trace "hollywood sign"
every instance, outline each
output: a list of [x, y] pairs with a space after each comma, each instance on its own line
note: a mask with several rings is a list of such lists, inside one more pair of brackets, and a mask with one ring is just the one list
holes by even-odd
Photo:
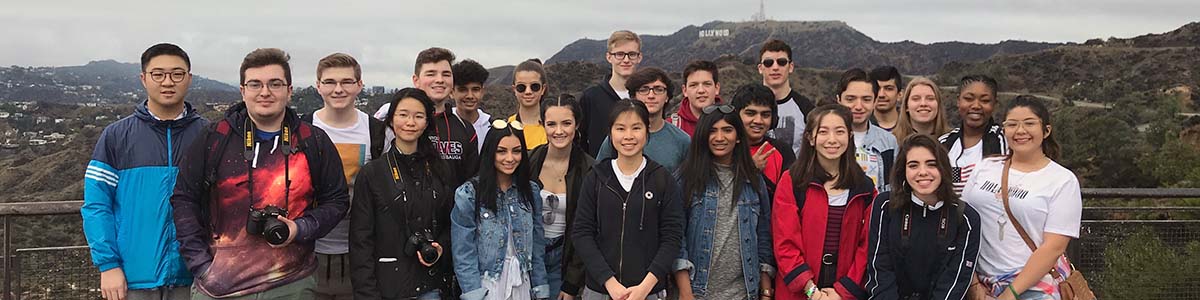
[[726, 37], [730, 35], [730, 29], [709, 29], [707, 30], [699, 30], [699, 38], [718, 37]]

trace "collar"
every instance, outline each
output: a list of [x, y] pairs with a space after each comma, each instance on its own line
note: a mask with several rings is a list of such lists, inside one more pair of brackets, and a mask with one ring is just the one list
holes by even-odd
[[917, 205], [918, 205], [932, 211], [940, 209], [944, 205], [944, 201], [939, 201], [935, 204], [931, 206], [926, 205], [926, 203], [922, 200], [918, 198], [914, 193], [912, 196], [911, 194], [911, 201]]

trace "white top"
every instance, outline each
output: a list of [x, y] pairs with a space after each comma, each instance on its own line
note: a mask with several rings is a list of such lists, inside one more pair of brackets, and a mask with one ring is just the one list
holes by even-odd
[[973, 146], [964, 150], [961, 142], [955, 142], [949, 150], [948, 155], [951, 161], [952, 167], [958, 169], [958, 176], [952, 177], [953, 182], [953, 186], [955, 193], [961, 196], [963, 188], [970, 177], [977, 163], [983, 159], [983, 141], [977, 143]]
[[530, 282], [528, 274], [522, 271], [520, 265], [513, 243], [512, 234], [509, 237], [506, 248], [506, 255], [502, 264], [502, 268], [500, 276], [494, 280], [486, 277], [482, 278], [481, 285], [487, 292], [483, 299], [488, 300], [528, 300], [532, 298]]
[[805, 116], [796, 101], [790, 97], [786, 99], [777, 101], [778, 105], [778, 109], [777, 116], [779, 120], [777, 127], [769, 132], [770, 136], [778, 141], [785, 143], [791, 146], [793, 153], [799, 153], [800, 144], [804, 142], [805, 120]]
[[867, 134], [867, 131], [861, 131], [863, 132], [856, 131], [852, 131], [853, 139], [854, 137], [854, 142], [857, 147], [864, 148], [865, 146], [865, 138]]
[[611, 163], [612, 167], [621, 186], [626, 192], [630, 192], [632, 188], [634, 182], [639, 174], [643, 171], [647, 164], [646, 162], [646, 158], [643, 157], [640, 165], [632, 175], [624, 175], [621, 171], [617, 164], [617, 160], [612, 158]]
[[[541, 190], [540, 195], [543, 202], [543, 210], [542, 214], [543, 218], [538, 220], [542, 222], [544, 229], [544, 234], [545, 238], [550, 239], [561, 237], [565, 233], [566, 225], [566, 194], [555, 194], [545, 190]], [[544, 224], [544, 217], [548, 214], [554, 217], [552, 224]], [[552, 194], [557, 199], [556, 204], [552, 206], [549, 199]]]
[[926, 208], [930, 210], [936, 210], [942, 207], [944, 203], [944, 202], [940, 200], [933, 205], [927, 205], [922, 199], [918, 198], [915, 194], [911, 194], [910, 198], [913, 203], [922, 207]]
[[[1077, 238], [1080, 230], [1082, 205], [1080, 186], [1074, 173], [1052, 161], [1040, 170], [1027, 173], [1012, 169], [1009, 175], [1010, 205], [1014, 215], [1037, 246], [1043, 244], [1043, 233], [1048, 232]], [[987, 158], [975, 165], [974, 175], [967, 181], [962, 198], [979, 213], [981, 220], [981, 239], [979, 272], [992, 276], [1016, 272], [1024, 267], [1032, 252], [1009, 221], [1000, 195], [1003, 158]]]
[[828, 194], [828, 202], [829, 206], [844, 206], [848, 204], [849, 196], [849, 190], [845, 190], [838, 194]]
[[[481, 109], [477, 109], [479, 116], [474, 123], [470, 124], [475, 130], [477, 137], [477, 151], [482, 152], [483, 142], [487, 135], [490, 128], [490, 121], [492, 116]], [[453, 107], [451, 111], [465, 123], [465, 121], [458, 112], [457, 107]]]
[[[369, 116], [365, 113], [356, 109], [357, 121], [354, 125], [346, 128], [334, 128], [324, 122], [314, 112], [312, 125], [325, 131], [337, 149], [343, 168], [345, 178], [349, 188], [351, 198], [353, 198], [353, 190], [354, 180], [361, 166], [372, 159], [370, 151], [371, 139], [370, 133]], [[315, 252], [325, 254], [344, 254], [349, 252], [348, 242], [349, 214], [337, 224], [335, 228], [322, 238], [316, 241]]]
[[629, 91], [623, 91], [615, 90], [614, 88], [614, 90], [620, 99], [631, 99]]

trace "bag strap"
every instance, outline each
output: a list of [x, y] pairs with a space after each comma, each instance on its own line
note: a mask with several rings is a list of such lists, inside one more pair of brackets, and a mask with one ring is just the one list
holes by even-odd
[[[1005, 159], [1004, 164], [1001, 181], [1001, 188], [1002, 198], [1006, 214], [1012, 224], [1032, 252], [1036, 252], [1037, 247], [1032, 240], [1026, 231], [1017, 220], [1011, 210], [1009, 202], [1009, 193], [1008, 184], [1009, 172], [1011, 168], [1011, 157]], [[1055, 279], [1059, 280], [1063, 279], [1062, 275], [1052, 266], [1050, 273]]]

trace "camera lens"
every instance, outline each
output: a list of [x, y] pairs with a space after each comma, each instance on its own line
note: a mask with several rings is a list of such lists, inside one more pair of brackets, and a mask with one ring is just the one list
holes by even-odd
[[276, 219], [268, 219], [266, 222], [266, 227], [262, 233], [267, 242], [273, 245], [279, 245], [285, 243], [290, 233], [286, 224]]

